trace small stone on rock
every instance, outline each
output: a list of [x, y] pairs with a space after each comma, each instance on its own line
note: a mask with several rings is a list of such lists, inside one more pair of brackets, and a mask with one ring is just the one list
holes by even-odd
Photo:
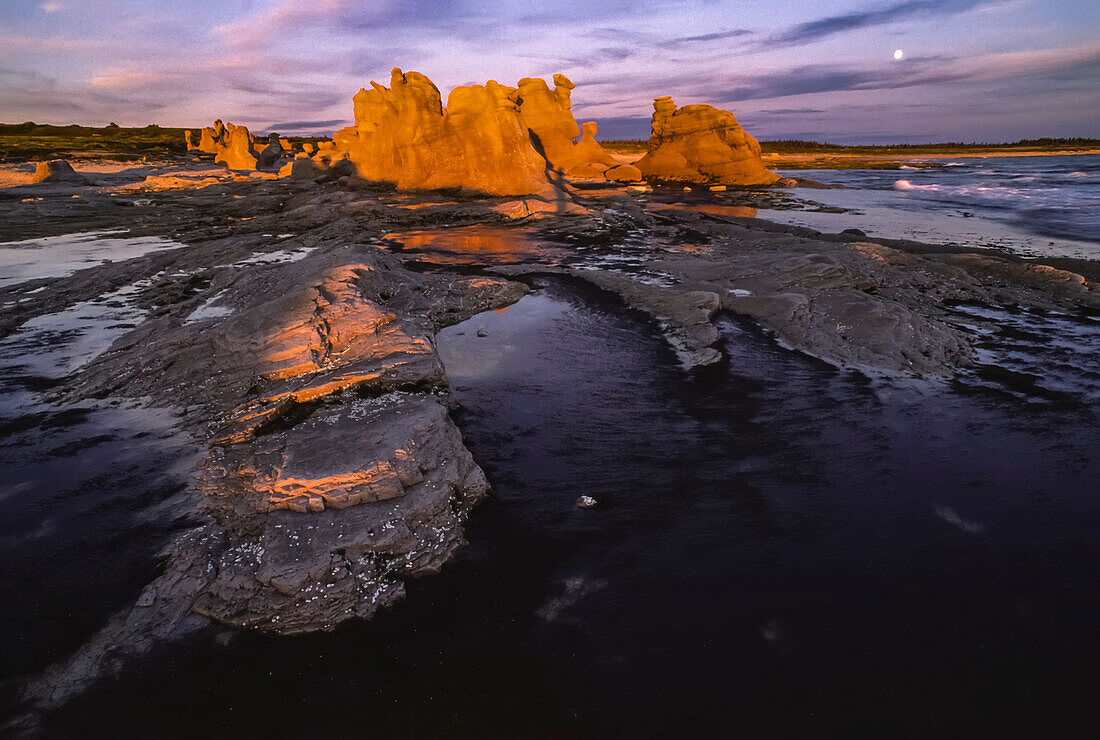
[[594, 508], [597, 504], [597, 499], [587, 495], [582, 495], [577, 500], [576, 504], [577, 508], [588, 509]]

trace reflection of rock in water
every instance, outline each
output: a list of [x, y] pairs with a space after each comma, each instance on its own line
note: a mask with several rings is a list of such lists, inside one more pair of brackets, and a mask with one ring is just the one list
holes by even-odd
[[667, 203], [654, 204], [653, 209], [657, 211], [674, 211], [685, 210], [700, 213], [743, 218], [756, 218], [757, 208], [752, 206], [728, 205], [699, 202], [698, 203], [682, 204]]
[[543, 255], [563, 252], [532, 239], [528, 233], [512, 228], [476, 225], [456, 228], [393, 232], [386, 235], [385, 239], [404, 251], [427, 253], [433, 262], [444, 264], [500, 264], [530, 261]]

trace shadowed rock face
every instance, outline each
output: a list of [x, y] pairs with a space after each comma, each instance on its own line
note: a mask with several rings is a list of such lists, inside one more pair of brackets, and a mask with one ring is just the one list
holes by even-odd
[[391, 183], [401, 190], [423, 190], [461, 188], [492, 195], [552, 195], [554, 188], [547, 179], [545, 161], [534, 149], [518, 109], [515, 89], [490, 81], [485, 84], [454, 88], [444, 109], [439, 90], [425, 75], [393, 68], [389, 89], [372, 81], [370, 90], [363, 89], [353, 97], [355, 124], [338, 132], [333, 138], [338, 149], [346, 153], [360, 177], [371, 181]]
[[57, 183], [88, 184], [87, 177], [75, 171], [68, 161], [59, 159], [37, 163], [32, 183]]
[[655, 98], [650, 151], [635, 164], [647, 179], [676, 183], [737, 185], [742, 186], [762, 186], [780, 184], [782, 179], [767, 169], [761, 161], [759, 142], [743, 129], [731, 112], [704, 105], [690, 105], [677, 109], [671, 97]]
[[261, 168], [272, 168], [283, 157], [285, 149], [277, 135], [273, 134], [268, 137], [268, 143], [257, 155], [257, 165]]

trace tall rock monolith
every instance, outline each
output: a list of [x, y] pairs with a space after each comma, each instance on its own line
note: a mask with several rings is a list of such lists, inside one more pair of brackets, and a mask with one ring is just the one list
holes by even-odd
[[703, 104], [677, 108], [670, 96], [655, 98], [649, 152], [635, 164], [647, 180], [678, 184], [697, 184], [747, 186], [772, 186], [786, 181], [763, 166], [759, 142], [744, 130], [731, 112]]
[[354, 96], [354, 125], [340, 131], [333, 137], [336, 148], [345, 153], [363, 180], [391, 183], [401, 190], [461, 188], [492, 195], [553, 195], [557, 189], [548, 179], [546, 161], [535, 150], [519, 113], [516, 90], [491, 80], [484, 85], [461, 86], [450, 91], [445, 109], [438, 89], [425, 74], [393, 68], [389, 88], [373, 82]]

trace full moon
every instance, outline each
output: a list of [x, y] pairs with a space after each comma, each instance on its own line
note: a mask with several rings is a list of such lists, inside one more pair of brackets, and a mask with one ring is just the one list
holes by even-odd
[[893, 52], [893, 58], [896, 60], [900, 60], [903, 58], [904, 54], [903, 50], [898, 49]]

